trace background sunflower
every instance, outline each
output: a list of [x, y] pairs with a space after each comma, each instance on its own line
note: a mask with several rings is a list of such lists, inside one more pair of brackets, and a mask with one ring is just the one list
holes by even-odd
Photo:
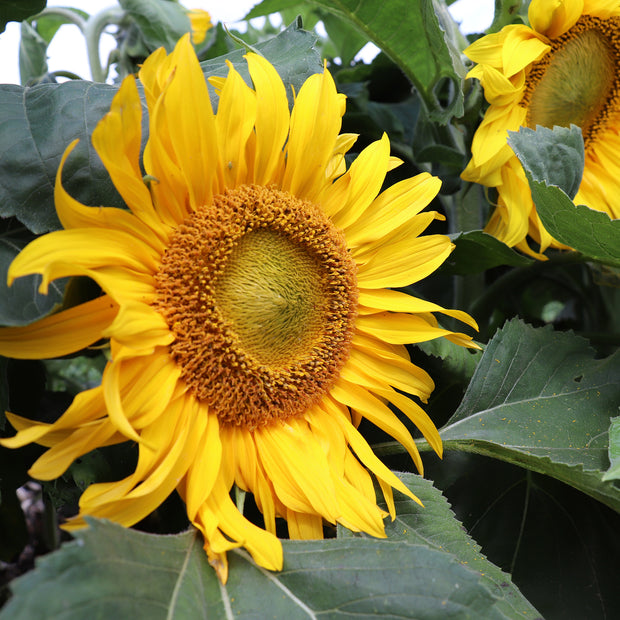
[[532, 255], [540, 257], [525, 240], [528, 235], [538, 244], [541, 254], [549, 247], [567, 248], [546, 230], [536, 211], [525, 172], [508, 143], [508, 132], [524, 127], [580, 127], [584, 143], [585, 153], [583, 176], [573, 201], [608, 214], [611, 218], [618, 218], [620, 211], [616, 197], [620, 191], [617, 155], [620, 143], [620, 7], [615, 3], [594, 0], [585, 3], [581, 0], [535, 0], [529, 4], [528, 16], [530, 25], [507, 25], [499, 32], [480, 38], [463, 52], [477, 64], [467, 76], [479, 79], [490, 106], [472, 141], [472, 158], [461, 177], [466, 180], [497, 189], [496, 208], [485, 230], [506, 243]]

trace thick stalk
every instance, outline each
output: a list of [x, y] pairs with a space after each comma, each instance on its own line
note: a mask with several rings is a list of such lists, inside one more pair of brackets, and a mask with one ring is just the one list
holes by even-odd
[[117, 8], [110, 8], [93, 15], [87, 20], [83, 31], [86, 41], [89, 65], [93, 81], [100, 82], [105, 82], [107, 77], [108, 69], [102, 67], [99, 52], [99, 45], [101, 36], [104, 30], [108, 25], [117, 24], [125, 18], [125, 12]]

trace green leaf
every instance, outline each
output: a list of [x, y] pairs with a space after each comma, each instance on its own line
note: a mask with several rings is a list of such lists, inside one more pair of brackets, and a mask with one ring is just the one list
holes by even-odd
[[456, 247], [442, 266], [441, 271], [457, 275], [465, 275], [475, 273], [479, 273], [500, 265], [506, 265], [518, 267], [523, 267], [533, 264], [533, 260], [518, 253], [508, 246], [494, 237], [480, 230], [476, 230], [450, 235]]
[[[58, 30], [63, 24], [74, 23], [78, 20], [86, 20], [89, 15], [79, 10], [68, 7], [60, 9], [60, 13], [45, 13], [31, 20], [22, 22], [19, 52], [19, 60], [20, 80], [23, 85], [40, 80], [48, 73], [47, 54], [48, 47]], [[71, 15], [76, 16], [71, 19]]]
[[605, 213], [593, 210], [583, 205], [575, 205], [570, 199], [560, 188], [552, 186], [528, 178], [533, 199], [538, 213], [543, 224], [549, 233], [557, 240], [580, 252], [587, 258], [616, 267], [620, 267], [620, 220], [613, 220]]
[[278, 618], [306, 618], [327, 614], [333, 618], [411, 617], [431, 619], [439, 617], [478, 618], [506, 618], [497, 606], [504, 592], [489, 589], [478, 571], [456, 560], [451, 554], [406, 540], [351, 539], [301, 542], [284, 540], [284, 570], [276, 574], [257, 567], [245, 551], [235, 549], [229, 553], [230, 570], [228, 584], [221, 586], [207, 561], [200, 537], [193, 531], [173, 536], [157, 536], [129, 530], [108, 522], [89, 519], [90, 528], [76, 533], [77, 541], [64, 545], [59, 551], [40, 558], [35, 570], [12, 582], [13, 597], [0, 613], [2, 619], [20, 620], [61, 615], [68, 620], [90, 617], [134, 617], [139, 609], [139, 616], [155, 619], [219, 617], [257, 618], [257, 610], [269, 609], [269, 615]]
[[615, 414], [620, 400], [620, 385], [617, 380], [620, 369], [620, 352], [601, 360], [595, 360], [586, 340], [569, 333], [555, 332], [550, 328], [534, 329], [516, 319], [497, 332], [487, 346], [461, 404], [446, 426], [440, 431], [446, 450], [454, 449], [491, 456], [552, 476], [588, 494], [620, 512], [620, 489], [612, 483], [602, 481], [602, 472], [608, 468], [608, 432], [611, 416]]
[[47, 53], [48, 42], [44, 40], [32, 25], [26, 21], [21, 23], [20, 32], [19, 61], [20, 83], [26, 84], [43, 76], [48, 72]]
[[0, 325], [21, 325], [28, 324], [48, 314], [62, 303], [65, 280], [59, 280], [51, 283], [48, 295], [42, 295], [37, 292], [41, 279], [40, 275], [25, 276], [16, 280], [10, 288], [7, 284], [7, 274], [10, 263], [27, 243], [15, 236], [0, 235]]
[[170, 53], [180, 38], [186, 33], [191, 31], [191, 24], [185, 9], [181, 4], [167, 0], [119, 0], [119, 4], [134, 19], [140, 30], [147, 47], [152, 51], [162, 46]]
[[81, 202], [93, 205], [122, 206], [123, 202], [114, 188], [108, 175], [90, 143], [90, 136], [97, 123], [109, 109], [116, 87], [79, 81], [73, 81], [62, 84], [41, 84], [28, 88], [10, 85], [0, 87], [0, 213], [1, 217], [14, 216], [34, 233], [41, 233], [60, 228], [54, 205], [53, 190], [56, 174], [62, 153], [72, 140], [77, 138], [81, 141], [67, 162], [63, 177], [66, 189]]
[[46, 0], [0, 0], [0, 33], [4, 31], [7, 23], [10, 21], [22, 21], [42, 11], [46, 5]]
[[609, 433], [609, 460], [611, 464], [609, 468], [604, 474], [602, 479], [605, 481], [620, 479], [620, 416], [612, 418]]
[[572, 124], [570, 128], [556, 126], [552, 129], [539, 126], [534, 130], [523, 126], [517, 132], [509, 131], [508, 143], [515, 153], [526, 170], [530, 172], [534, 180], [543, 182], [547, 185], [554, 185], [559, 187], [572, 199], [577, 194], [583, 174], [585, 157], [583, 140], [581, 130], [578, 126]]
[[[461, 116], [463, 112], [462, 80], [466, 72], [455, 44], [451, 40], [453, 22], [440, 4], [435, 4], [430, 0], [393, 0], [389, 2], [378, 3], [374, 0], [307, 0], [312, 4], [320, 7], [348, 21], [367, 39], [373, 42], [387, 54], [404, 72], [419, 92], [429, 111], [432, 120], [445, 123], [454, 116]], [[253, 17], [267, 14], [288, 6], [287, 2], [265, 1], [253, 9], [246, 17]], [[449, 102], [440, 102], [436, 94], [442, 79], [452, 83], [454, 95]]]
[[352, 27], [350, 23], [345, 21], [339, 17], [325, 12], [321, 16], [324, 25], [329, 39], [334, 47], [335, 56], [340, 57], [343, 66], [348, 66], [353, 60], [356, 55], [367, 42], [367, 38], [358, 31]]
[[573, 124], [570, 129], [562, 127], [547, 128], [539, 127], [535, 130], [523, 127], [517, 132], [509, 132], [509, 142], [524, 168], [538, 214], [547, 231], [556, 239], [580, 252], [590, 259], [620, 267], [620, 222], [612, 219], [605, 213], [594, 210], [582, 205], [575, 205], [572, 200], [579, 188], [584, 168], [584, 152], [581, 130]]
[[436, 339], [414, 345], [427, 355], [436, 357], [442, 360], [442, 370], [459, 381], [467, 384], [473, 375], [483, 351], [468, 349], [458, 345], [444, 338], [436, 338]]
[[[95, 206], [125, 206], [91, 144], [90, 137], [98, 121], [107, 113], [116, 90], [114, 86], [83, 81], [73, 81], [62, 84], [41, 84], [28, 88], [12, 85], [0, 85], [0, 217], [15, 217], [34, 233], [42, 233], [61, 227], [54, 208], [53, 191], [55, 177], [62, 154], [70, 142], [77, 138], [80, 142], [67, 161], [63, 174], [63, 183], [68, 192], [83, 204]], [[281, 74], [284, 83], [298, 89], [309, 75], [321, 70], [320, 58], [313, 46], [317, 38], [293, 25], [277, 36], [256, 46], [274, 65]], [[228, 58], [249, 82], [249, 77], [242, 49], [202, 65], [206, 75], [226, 75], [228, 70], [224, 62]], [[143, 114], [143, 136], [147, 135], [147, 115]]]
[[[447, 452], [441, 461], [426, 458], [427, 474], [446, 496], [457, 516], [490, 561], [512, 575], [512, 579], [522, 593], [546, 620], [620, 618], [620, 599], [618, 595], [617, 570], [620, 553], [620, 515], [594, 499], [553, 478], [490, 458], [459, 452]], [[562, 592], [557, 596], [550, 596], [550, 592]]]
[[[320, 55], [315, 46], [317, 39], [315, 35], [302, 29], [299, 22], [295, 21], [275, 37], [254, 46], [258, 51], [274, 65], [287, 88], [287, 93], [292, 104], [293, 92], [298, 92], [302, 85], [310, 75], [321, 72], [323, 67]], [[247, 83], [251, 85], [251, 80], [246, 63], [243, 57], [247, 51], [239, 49], [213, 60], [208, 60], [201, 63], [202, 69], [206, 77], [217, 76], [226, 76], [229, 70], [224, 61], [230, 61]], [[217, 99], [213, 98], [214, 105], [217, 105]]]
[[[424, 504], [424, 509], [398, 491], [394, 493], [396, 512], [396, 520], [386, 523], [386, 533], [390, 541], [399, 541], [426, 546], [455, 556], [458, 561], [479, 573], [484, 584], [499, 597], [495, 607], [507, 618], [522, 617], [537, 617], [537, 612], [513, 584], [509, 575], [487, 560], [481, 552], [480, 547], [466, 532], [461, 524], [455, 517], [447, 500], [432, 483], [418, 475], [410, 473], [398, 473], [399, 477], [405, 484]], [[350, 537], [367, 536], [352, 533], [345, 528], [339, 528], [339, 535]]]

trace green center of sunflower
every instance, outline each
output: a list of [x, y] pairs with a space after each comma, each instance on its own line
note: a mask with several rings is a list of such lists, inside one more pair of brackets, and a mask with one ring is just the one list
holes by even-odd
[[222, 422], [254, 429], [272, 421], [302, 414], [320, 401], [336, 379], [349, 354], [357, 305], [356, 269], [343, 236], [318, 208], [285, 192], [260, 186], [242, 186], [215, 197], [212, 204], [197, 211], [179, 227], [163, 257], [156, 279], [158, 295], [155, 305], [165, 318], [176, 338], [170, 346], [172, 357], [181, 369], [182, 377], [195, 396], [217, 414]]
[[325, 300], [326, 292], [321, 289], [321, 269], [313, 255], [281, 233], [264, 228], [254, 230], [242, 236], [235, 245], [224, 267], [223, 273], [215, 282], [215, 299], [218, 307], [237, 336], [241, 347], [259, 362], [273, 366], [285, 365], [310, 349], [321, 332], [321, 325], [326, 317]]
[[526, 91], [521, 103], [528, 108], [527, 125], [533, 129], [538, 125], [551, 128], [555, 125], [567, 127], [573, 124], [581, 127], [586, 145], [605, 127], [610, 116], [618, 111], [620, 100], [620, 18], [611, 18], [605, 20], [590, 16], [583, 16], [570, 30], [550, 42], [551, 49], [539, 62], [534, 63], [527, 79]]

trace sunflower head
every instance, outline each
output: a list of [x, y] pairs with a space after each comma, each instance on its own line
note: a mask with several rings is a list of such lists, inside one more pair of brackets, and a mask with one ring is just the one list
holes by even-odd
[[[275, 535], [277, 518], [285, 519], [292, 538], [322, 538], [324, 522], [384, 537], [383, 517], [394, 514], [392, 487], [417, 499], [376, 457], [356, 427], [364, 417], [402, 443], [421, 471], [421, 458], [404, 420], [413, 422], [440, 455], [442, 443], [433, 424], [415, 399], [425, 401], [434, 386], [430, 376], [411, 362], [405, 345], [442, 336], [468, 346], [470, 337], [440, 328], [433, 312], [444, 313], [475, 326], [471, 317], [395, 290], [430, 275], [453, 249], [447, 236], [420, 234], [439, 214], [422, 211], [439, 191], [439, 180], [424, 172], [381, 191], [387, 172], [401, 162], [391, 156], [386, 135], [364, 149], [347, 170], [344, 156], [356, 139], [340, 132], [345, 103], [327, 69], [306, 79], [289, 113], [286, 87], [270, 62], [254, 53], [245, 56], [253, 85], [248, 85], [230, 63], [227, 77], [216, 81], [219, 93], [218, 114], [212, 112], [208, 87], [187, 35], [169, 56], [161, 49], [148, 58], [139, 72], [149, 113], [149, 138], [141, 154], [142, 103], [134, 77], [126, 78], [93, 135], [93, 143], [128, 209], [85, 207], [69, 195], [62, 186], [62, 167], [73, 146], [69, 145], [57, 174], [55, 194], [58, 215], [65, 229], [37, 238], [12, 262], [9, 280], [31, 273], [42, 273], [42, 292], [55, 278], [81, 275], [95, 280], [102, 296], [23, 328], [0, 329], [0, 355], [48, 359], [76, 352], [106, 337], [110, 355], [100, 386], [80, 393], [58, 421], [49, 425], [8, 414], [18, 434], [1, 442], [11, 448], [35, 441], [49, 447], [29, 471], [34, 478], [51, 479], [61, 475], [74, 460], [100, 446], [134, 440], [140, 453], [134, 473], [120, 481], [89, 486], [80, 499], [80, 514], [66, 524], [67, 528], [83, 527], [85, 515], [111, 519], [128, 526], [144, 518], [176, 490], [185, 501], [189, 520], [203, 533], [207, 555], [223, 581], [227, 574], [226, 551], [244, 545], [258, 564], [270, 569], [282, 568], [282, 548]], [[265, 521], [260, 526], [245, 519], [229, 496], [233, 485], [252, 493]], [[389, 511], [378, 508], [372, 475], [377, 479]]]
[[574, 202], [608, 213], [613, 219], [619, 217], [620, 209], [615, 198], [620, 190], [620, 169], [617, 156], [620, 143], [620, 5], [606, 0], [532, 0], [528, 13], [530, 26], [516, 25], [506, 26], [501, 32], [483, 37], [466, 49], [465, 53], [478, 64], [468, 74], [480, 80], [490, 105], [472, 141], [472, 159], [461, 176], [466, 180], [497, 188], [497, 207], [486, 229], [508, 244], [540, 258], [540, 254], [531, 249], [526, 239], [528, 235], [538, 244], [542, 253], [547, 247], [564, 248], [543, 227], [536, 213], [524, 171], [507, 143], [507, 131], [517, 131], [522, 125], [529, 128], [577, 125], [581, 128], [585, 147], [585, 167], [582, 182]]

